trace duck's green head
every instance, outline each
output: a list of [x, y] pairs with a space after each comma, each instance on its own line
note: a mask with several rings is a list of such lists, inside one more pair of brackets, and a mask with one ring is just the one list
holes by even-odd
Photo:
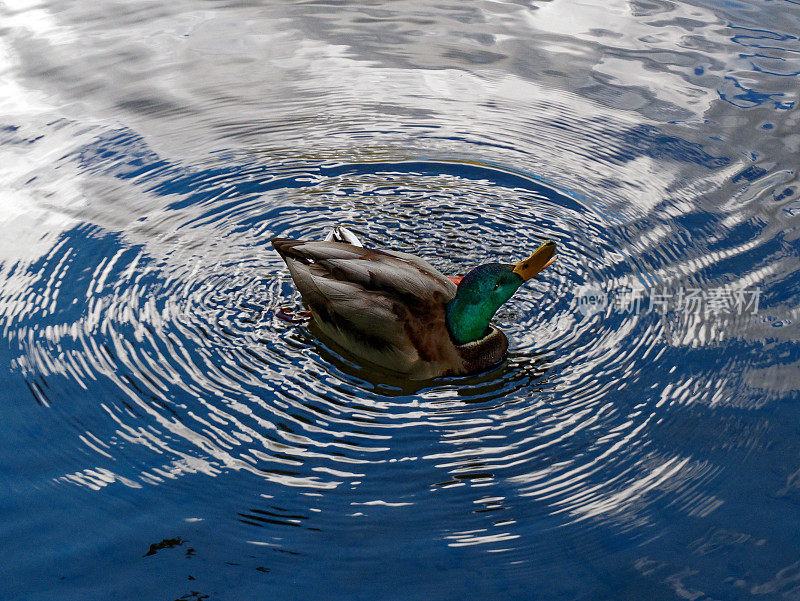
[[508, 264], [492, 263], [479, 266], [468, 273], [458, 285], [456, 295], [446, 306], [446, 320], [448, 329], [454, 342], [459, 345], [478, 340], [486, 334], [490, 321], [501, 305], [505, 303], [524, 282], [532, 278], [555, 260], [556, 243], [548, 239], [530, 257], [516, 264]]

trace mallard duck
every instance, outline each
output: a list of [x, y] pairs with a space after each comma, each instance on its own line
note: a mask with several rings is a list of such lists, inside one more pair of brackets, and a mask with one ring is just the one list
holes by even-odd
[[548, 239], [528, 258], [515, 264], [491, 263], [478, 266], [461, 278], [448, 278], [423, 259], [407, 253], [364, 248], [356, 236], [345, 228], [335, 228], [324, 242], [275, 238], [270, 241], [286, 264], [305, 305], [310, 309], [312, 320], [325, 336], [358, 357], [416, 380], [479, 372], [501, 361], [509, 347], [507, 337], [490, 322], [498, 308], [510, 298], [519, 287], [555, 260], [556, 243]]

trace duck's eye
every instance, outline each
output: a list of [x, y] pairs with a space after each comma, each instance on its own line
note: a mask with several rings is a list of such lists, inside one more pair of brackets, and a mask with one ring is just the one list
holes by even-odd
[[500, 283], [499, 282], [495, 284], [494, 289], [495, 291], [499, 289], [500, 285]]

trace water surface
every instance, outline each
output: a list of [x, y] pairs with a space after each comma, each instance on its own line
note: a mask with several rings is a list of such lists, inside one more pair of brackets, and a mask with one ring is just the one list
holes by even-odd
[[[0, 33], [0, 220], [0, 374], [0, 538], [6, 551], [0, 578], [3, 599], [632, 599], [800, 599], [800, 383], [798, 243], [798, 97], [800, 9], [794, 2], [471, 2], [467, 3], [213, 2], [5, 2]], [[502, 308], [495, 319], [512, 341], [507, 361], [486, 373], [413, 385], [355, 363], [280, 314], [301, 304], [284, 265], [267, 241], [273, 236], [322, 238], [333, 224], [347, 224], [370, 246], [415, 252], [452, 276], [483, 262], [519, 260], [546, 238], [558, 240], [560, 260]], [[591, 291], [606, 296], [606, 308], [580, 304]], [[693, 290], [700, 301], [687, 310], [685, 295]]]

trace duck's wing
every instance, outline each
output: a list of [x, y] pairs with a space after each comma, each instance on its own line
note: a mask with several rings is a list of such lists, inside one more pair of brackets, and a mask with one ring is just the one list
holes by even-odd
[[[392, 361], [405, 361], [408, 365], [395, 365], [395, 369], [402, 370], [417, 360], [434, 360], [439, 353], [437, 349], [437, 338], [448, 338], [444, 323], [446, 303], [455, 296], [456, 285], [428, 263], [412, 255], [397, 254], [335, 242], [302, 241], [285, 239], [273, 239], [272, 244], [285, 261], [305, 304], [309, 306], [319, 324], [331, 335], [346, 346], [379, 363], [390, 366]], [[374, 353], [381, 353], [383, 357], [373, 358]]]
[[[360, 239], [349, 229], [343, 226], [334, 226], [328, 233], [324, 239], [325, 242], [339, 242], [359, 247], [364, 246]], [[383, 253], [392, 255], [407, 261], [418, 265], [427, 272], [439, 275], [441, 275], [436, 268], [422, 258], [406, 253], [396, 251], [384, 250]], [[461, 278], [446, 277], [450, 280], [457, 284]]]

